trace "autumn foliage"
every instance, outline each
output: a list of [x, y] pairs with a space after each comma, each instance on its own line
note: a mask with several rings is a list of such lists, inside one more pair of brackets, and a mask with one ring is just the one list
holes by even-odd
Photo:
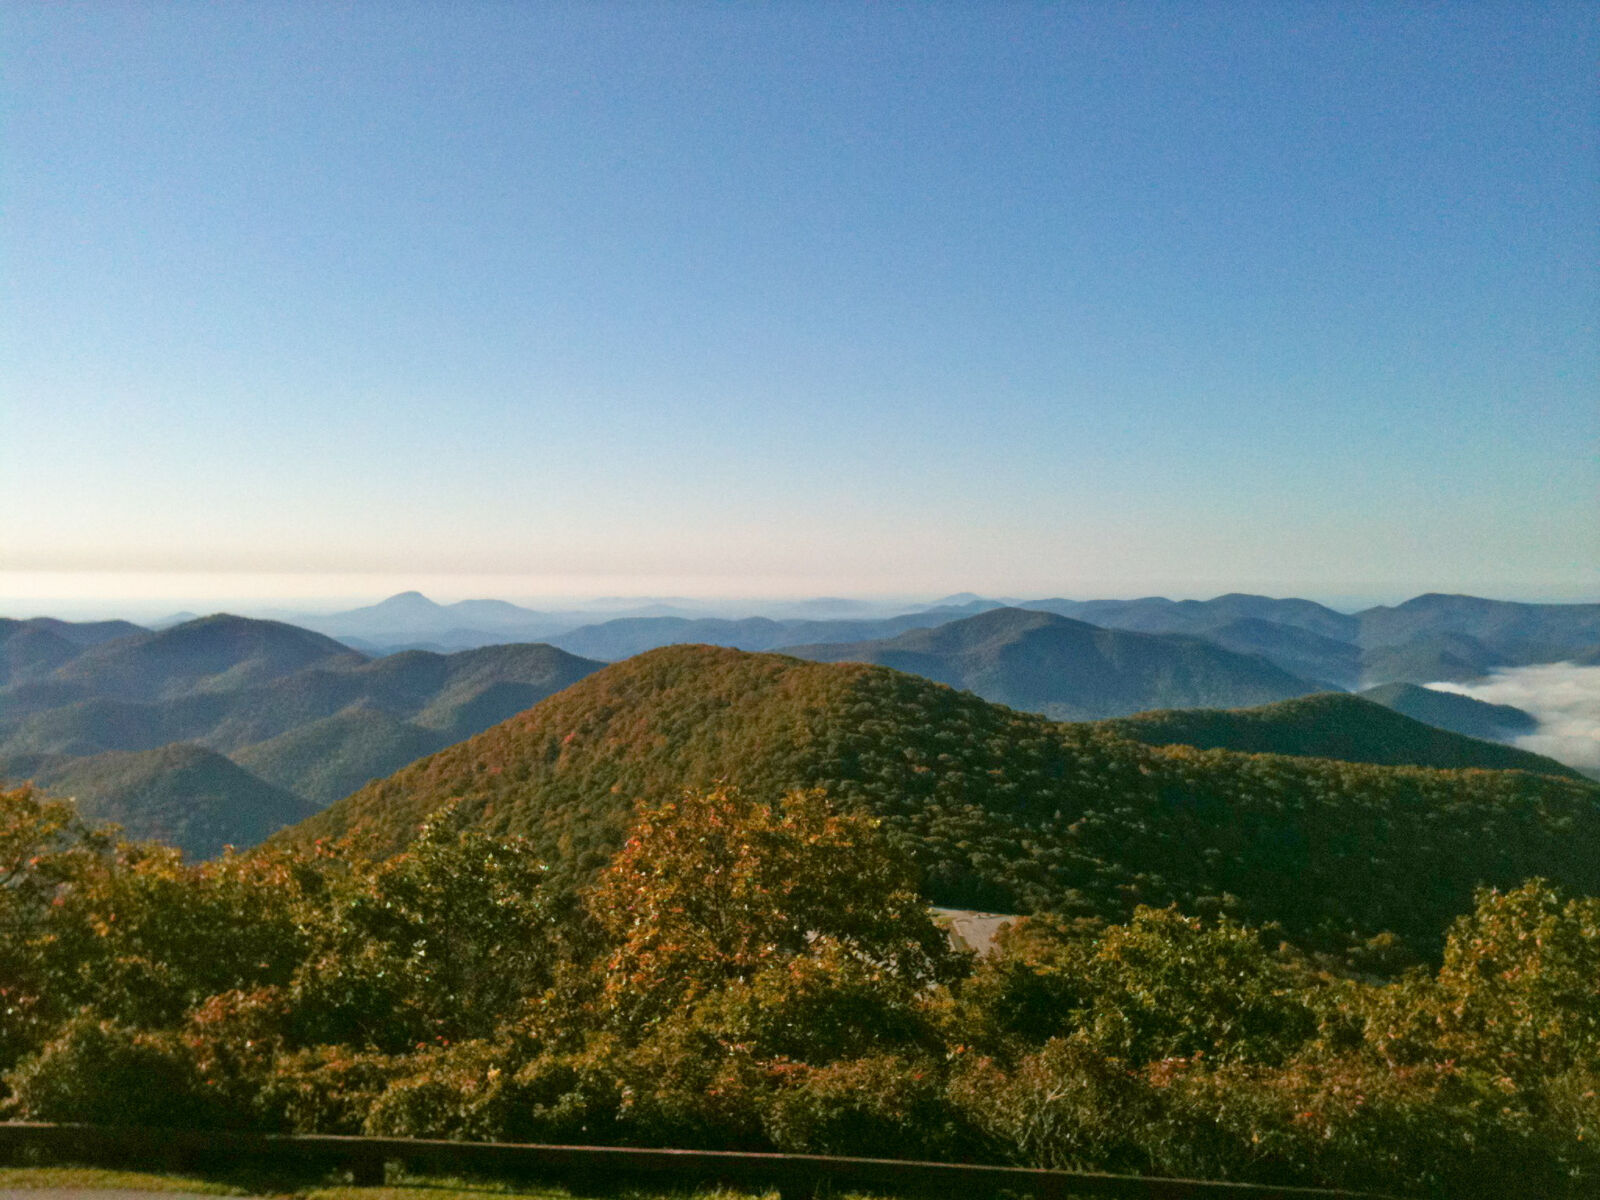
[[875, 818], [837, 807], [815, 790], [766, 795], [717, 786], [640, 808], [618, 854], [586, 887], [554, 880], [526, 841], [489, 835], [454, 807], [437, 812], [399, 856], [371, 860], [342, 845], [270, 850], [193, 865], [157, 847], [123, 844], [28, 791], [0, 795], [0, 1068], [10, 1115], [38, 1119], [517, 1140], [690, 1146], [926, 1157], [1358, 1188], [1426, 1197], [1593, 1197], [1600, 1184], [1600, 902], [1538, 882], [1481, 893], [1450, 930], [1437, 965], [1381, 977], [1294, 949], [1279, 932], [1224, 916], [1141, 906], [1120, 924], [1059, 914], [1017, 921], [985, 958], [952, 951], [921, 897], [915, 870]]

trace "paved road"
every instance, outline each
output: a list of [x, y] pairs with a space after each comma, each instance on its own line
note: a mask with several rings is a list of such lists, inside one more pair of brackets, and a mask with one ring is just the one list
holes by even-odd
[[994, 939], [1001, 926], [1018, 920], [1016, 914], [999, 914], [968, 910], [934, 907], [934, 913], [944, 920], [957, 948], [975, 950], [981, 955], [986, 955], [994, 951]]

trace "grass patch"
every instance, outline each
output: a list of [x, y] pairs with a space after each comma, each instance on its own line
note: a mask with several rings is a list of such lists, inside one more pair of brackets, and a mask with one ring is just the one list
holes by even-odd
[[776, 1192], [756, 1193], [725, 1190], [671, 1190], [624, 1188], [594, 1196], [587, 1193], [575, 1193], [562, 1186], [466, 1179], [403, 1176], [388, 1186], [362, 1187], [335, 1183], [295, 1181], [278, 1174], [244, 1172], [200, 1175], [71, 1166], [0, 1167], [0, 1189], [118, 1190], [192, 1193], [197, 1195], [282, 1197], [297, 1200], [775, 1200]]
[[51, 1166], [47, 1167], [0, 1167], [0, 1189], [53, 1189], [166, 1191], [213, 1195], [242, 1195], [237, 1187], [222, 1181], [186, 1175], [75, 1166]]

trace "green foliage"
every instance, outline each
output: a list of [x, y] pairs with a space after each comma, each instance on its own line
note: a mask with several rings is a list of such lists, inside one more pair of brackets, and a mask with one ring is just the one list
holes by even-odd
[[1202, 1056], [1210, 1061], [1279, 1065], [1318, 1034], [1315, 992], [1304, 975], [1267, 952], [1259, 935], [1226, 919], [1208, 924], [1169, 910], [1140, 909], [1127, 925], [1109, 927], [1092, 942], [1048, 922], [1031, 922], [1002, 942], [999, 952], [981, 964], [963, 988], [959, 1019], [993, 1049], [1015, 1040], [1035, 1044], [1053, 1036], [1070, 1036], [1102, 1057], [1139, 1065], [1163, 1059]]
[[945, 1100], [942, 1068], [936, 1061], [879, 1053], [842, 1060], [822, 1066], [795, 1065], [781, 1072], [781, 1084], [767, 1105], [765, 1129], [775, 1147], [788, 1152], [876, 1157], [945, 1160], [965, 1158], [972, 1150], [977, 1136]]
[[122, 844], [114, 855], [81, 874], [60, 898], [54, 938], [45, 955], [51, 987], [66, 1003], [93, 1004], [98, 1011], [141, 1028], [173, 1028], [189, 1008], [217, 992], [285, 982], [306, 948], [297, 902], [300, 881], [292, 861], [283, 856], [231, 857], [198, 867], [185, 867], [176, 851], [148, 844]]
[[839, 809], [810, 791], [770, 803], [723, 786], [641, 809], [625, 848], [578, 903], [550, 883], [528, 843], [489, 835], [462, 806], [439, 812], [405, 853], [378, 863], [338, 848], [266, 852], [193, 867], [154, 847], [119, 846], [30, 795], [8, 796], [0, 835], [13, 867], [5, 948], [34, 1007], [15, 1040], [7, 1116], [311, 1132], [929, 1156], [1470, 1198], [1525, 1194], [1579, 1200], [1600, 1189], [1600, 909], [1538, 880], [1504, 891], [1484, 890], [1451, 930], [1440, 967], [1388, 983], [1333, 975], [1233, 917], [1135, 906], [1128, 922], [1037, 916], [1013, 925], [992, 957], [976, 962], [948, 951], [915, 895], [890, 822]]
[[172, 1036], [138, 1032], [83, 1012], [66, 1022], [50, 1042], [7, 1076], [15, 1109], [37, 1120], [111, 1125], [209, 1127], [220, 1123], [223, 1115], [211, 1101], [195, 1068]]
[[1568, 898], [1539, 879], [1507, 892], [1487, 889], [1479, 893], [1477, 907], [1452, 927], [1437, 978], [1413, 978], [1373, 1005], [1367, 1037], [1393, 1062], [1462, 1062], [1517, 1079], [1539, 1078], [1569, 1071], [1600, 1072], [1600, 898]]
[[[1573, 779], [1584, 779], [1580, 773], [1545, 756], [1437, 728], [1375, 699], [1339, 693], [1325, 693], [1253, 708], [1233, 710], [1197, 709], [1155, 711], [1099, 723], [1108, 732], [1150, 745], [1184, 745], [1199, 748], [1316, 757], [1374, 764], [1450, 769], [1526, 770]], [[1412, 687], [1414, 691], [1471, 705], [1478, 702]]]
[[627, 843], [601, 877], [587, 904], [595, 922], [616, 944], [607, 964], [607, 999], [629, 1024], [732, 982], [750, 982], [765, 969], [806, 955], [825, 954], [839, 962], [871, 963], [887, 975], [917, 987], [949, 969], [949, 946], [917, 895], [908, 864], [876, 836], [872, 819], [835, 813], [820, 792], [791, 792], [780, 810], [726, 789], [715, 789], [642, 810]]
[[109, 834], [85, 826], [68, 803], [46, 800], [29, 787], [0, 792], [0, 1072], [12, 1067], [24, 1053], [40, 1046], [51, 1025], [65, 1014], [65, 998], [52, 985], [45, 961], [54, 933], [55, 903], [65, 886], [92, 869], [111, 844]]
[[523, 997], [548, 985], [552, 963], [551, 933], [544, 906], [544, 867], [523, 841], [494, 839], [466, 825], [449, 807], [434, 816], [408, 851], [378, 866], [345, 893], [339, 914], [340, 934], [355, 934], [367, 955], [379, 958], [396, 980], [397, 1005], [418, 1012], [432, 1038], [454, 1040], [485, 1035]]
[[358, 1051], [346, 1046], [320, 1046], [277, 1053], [270, 1072], [262, 1081], [252, 1101], [258, 1123], [266, 1128], [299, 1133], [361, 1134], [367, 1115], [393, 1079], [404, 1073], [408, 1064], [382, 1054]]
[[1415, 954], [1435, 953], [1451, 920], [1470, 907], [1476, 886], [1514, 887], [1535, 874], [1584, 894], [1600, 894], [1600, 861], [1584, 848], [1600, 843], [1600, 789], [1583, 782], [1515, 772], [1450, 771], [1140, 745], [1093, 727], [1052, 724], [898, 672], [855, 664], [820, 664], [705, 647], [678, 645], [605, 668], [521, 716], [371, 785], [290, 832], [293, 841], [358, 832], [379, 849], [401, 849], [430, 812], [452, 797], [491, 833], [526, 835], [563, 880], [582, 886], [623, 846], [636, 806], [675, 802], [685, 788], [736, 787], [762, 798], [820, 786], [843, 809], [876, 815], [887, 838], [916, 862], [926, 895], [952, 906], [1125, 921], [1139, 904], [1203, 914], [1220, 911], [1255, 924], [1277, 923], [1300, 946], [1348, 953], [1387, 931]]
[[952, 1075], [949, 1090], [950, 1104], [961, 1117], [987, 1136], [991, 1145], [1021, 1164], [1052, 1169], [1091, 1170], [1137, 1174], [1151, 1170], [1150, 1129], [1160, 1108], [1148, 1082], [1119, 1062], [1104, 1058], [1081, 1043], [1055, 1038], [1023, 1057], [1009, 1071], [990, 1058], [969, 1055]]

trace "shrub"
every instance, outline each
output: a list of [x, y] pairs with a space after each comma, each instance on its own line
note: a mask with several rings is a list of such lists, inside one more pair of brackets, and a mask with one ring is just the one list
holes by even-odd
[[522, 1140], [514, 1129], [512, 1073], [506, 1069], [505, 1049], [482, 1040], [410, 1055], [404, 1065], [406, 1073], [394, 1078], [371, 1106], [362, 1128], [368, 1135], [479, 1140]]
[[19, 1116], [35, 1120], [111, 1125], [208, 1128], [230, 1123], [228, 1110], [217, 1095], [208, 1092], [180, 1042], [170, 1035], [141, 1033], [83, 1013], [67, 1022], [39, 1052], [25, 1060], [6, 1077], [12, 1090], [11, 1110]]
[[970, 1156], [978, 1141], [975, 1133], [946, 1102], [942, 1074], [934, 1061], [881, 1054], [814, 1067], [795, 1064], [779, 1071], [781, 1083], [767, 1104], [764, 1125], [773, 1144], [787, 1152], [951, 1160]]
[[1024, 1165], [1056, 1169], [1138, 1172], [1148, 1169], [1147, 1135], [1159, 1109], [1149, 1084], [1119, 1061], [1108, 1059], [1079, 1040], [1055, 1038], [1035, 1053], [1023, 1057], [1010, 1073], [988, 1057], [977, 1057], [962, 1064], [952, 1077], [948, 1095], [954, 1108], [1008, 1157]]
[[262, 1121], [271, 1127], [299, 1133], [360, 1134], [367, 1114], [392, 1079], [406, 1070], [406, 1061], [381, 1054], [356, 1052], [347, 1046], [324, 1046], [278, 1054], [257, 1096], [256, 1105]]

